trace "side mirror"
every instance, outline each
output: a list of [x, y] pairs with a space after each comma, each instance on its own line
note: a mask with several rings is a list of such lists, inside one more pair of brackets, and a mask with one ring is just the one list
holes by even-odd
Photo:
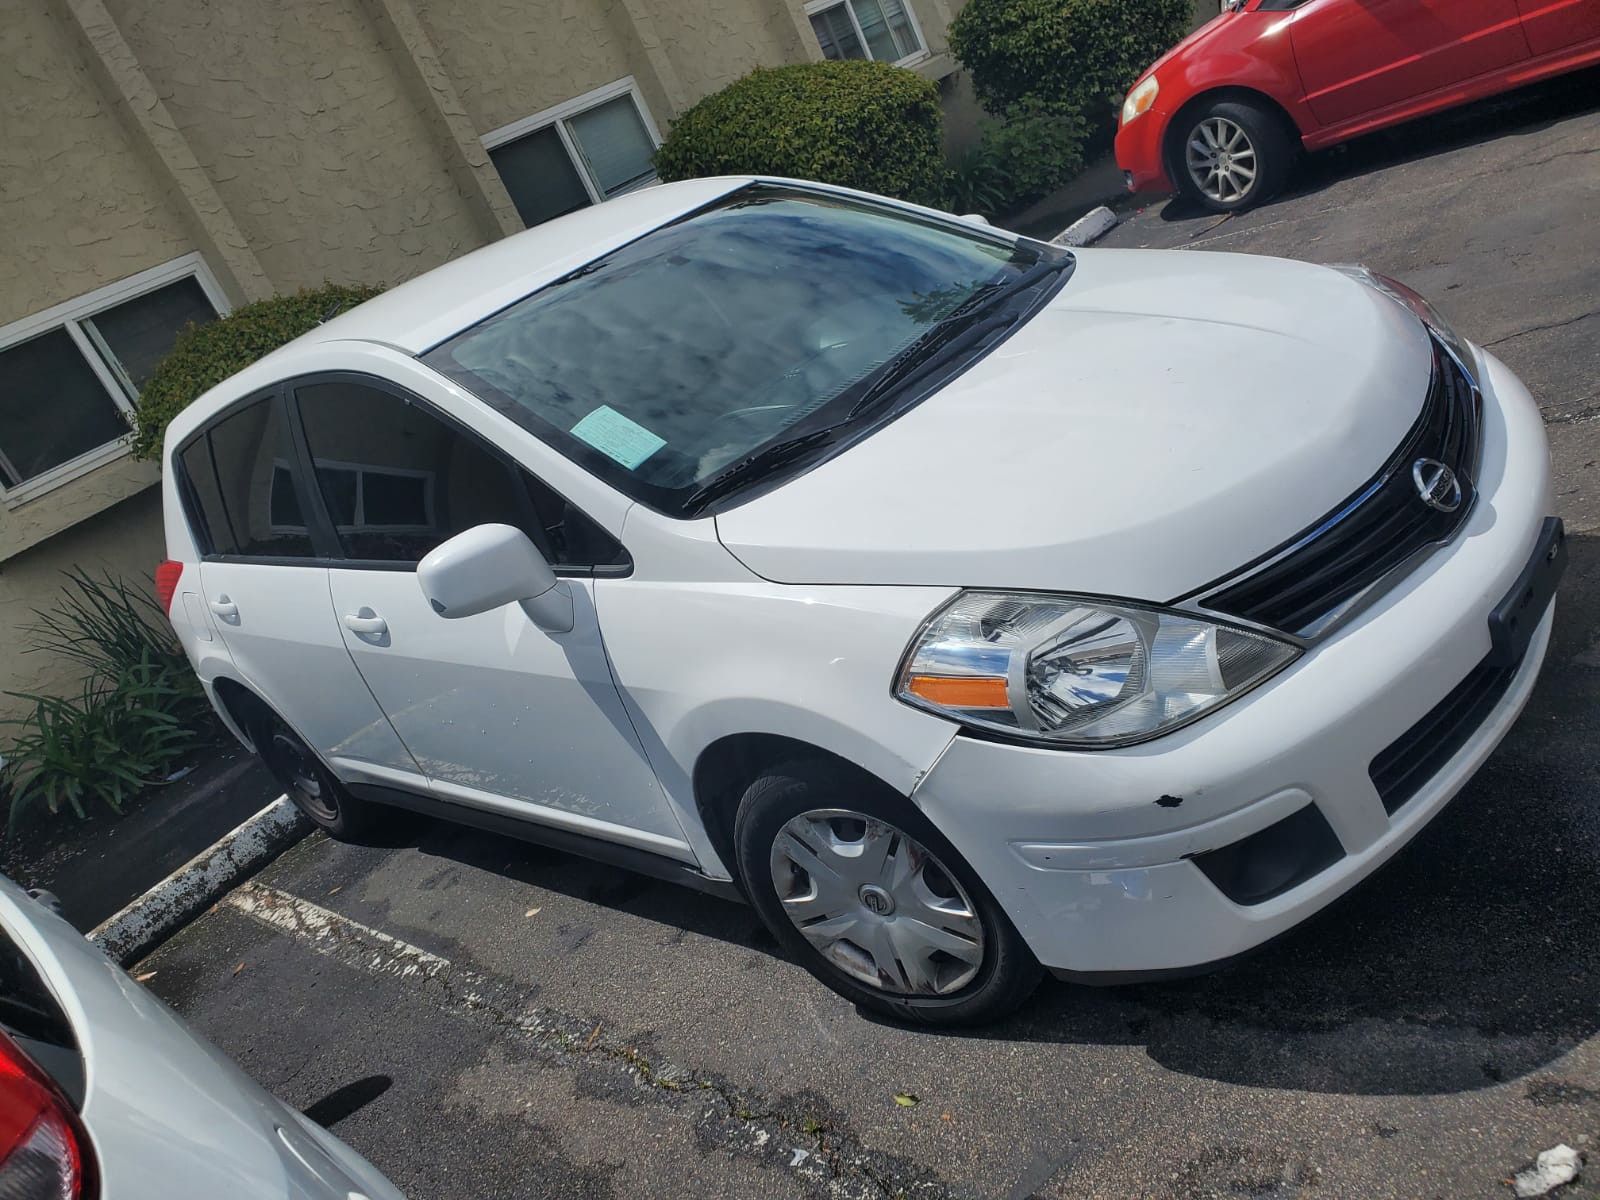
[[550, 633], [569, 632], [573, 627], [573, 604], [570, 591], [556, 576], [536, 546], [521, 530], [502, 524], [484, 524], [468, 530], [435, 547], [418, 565], [417, 579], [425, 598], [436, 613], [450, 620], [469, 617], [517, 602], [533, 622]]
[[991, 223], [988, 218], [979, 213], [962, 214], [958, 219], [973, 224], [988, 227]]

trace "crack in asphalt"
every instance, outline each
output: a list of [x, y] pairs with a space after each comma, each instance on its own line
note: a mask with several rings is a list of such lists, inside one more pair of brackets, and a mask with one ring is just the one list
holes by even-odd
[[1487, 347], [1492, 347], [1535, 333], [1566, 327], [1600, 315], [1600, 309], [1596, 309], [1568, 318], [1553, 322], [1538, 324], [1507, 335], [1483, 344]]
[[222, 904], [277, 932], [295, 938], [316, 953], [362, 972], [406, 980], [427, 995], [440, 1012], [480, 1022], [517, 1036], [547, 1056], [570, 1066], [589, 1065], [610, 1069], [655, 1100], [671, 1105], [698, 1105], [694, 1135], [704, 1148], [721, 1150], [800, 1178], [814, 1193], [836, 1200], [956, 1200], [956, 1194], [925, 1167], [863, 1147], [858, 1137], [835, 1119], [785, 1113], [782, 1103], [758, 1097], [679, 1065], [650, 1059], [631, 1042], [606, 1037], [603, 1023], [525, 1003], [526, 989], [467, 968], [281, 890], [248, 881], [224, 898]]

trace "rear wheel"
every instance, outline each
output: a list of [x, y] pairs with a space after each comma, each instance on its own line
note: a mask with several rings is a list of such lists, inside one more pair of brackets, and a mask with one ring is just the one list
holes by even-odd
[[753, 904], [784, 948], [826, 985], [858, 1005], [902, 1020], [948, 1026], [984, 1023], [1009, 1013], [1031, 993], [1041, 976], [1037, 963], [987, 889], [938, 831], [903, 799], [831, 762], [811, 760], [790, 763], [765, 773], [747, 790], [736, 819], [735, 836], [740, 871]]
[[1173, 157], [1176, 179], [1183, 193], [1214, 212], [1233, 212], [1252, 207], [1279, 192], [1287, 179], [1296, 154], [1296, 145], [1280, 114], [1248, 101], [1222, 100], [1196, 110], [1178, 125]]
[[275, 715], [263, 709], [252, 722], [252, 735], [259, 757], [289, 798], [313, 823], [333, 837], [342, 840], [352, 840], [360, 837], [371, 827], [372, 807], [351, 795], [307, 744]]

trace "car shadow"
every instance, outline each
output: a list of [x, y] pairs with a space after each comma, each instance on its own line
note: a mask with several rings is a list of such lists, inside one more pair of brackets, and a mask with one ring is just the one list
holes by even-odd
[[[1591, 68], [1369, 134], [1326, 150], [1305, 155], [1297, 165], [1287, 187], [1280, 194], [1247, 212], [1254, 214], [1270, 213], [1273, 209], [1320, 192], [1337, 183], [1512, 135], [1533, 133], [1579, 115], [1600, 110], [1600, 68]], [[1186, 222], [1209, 218], [1219, 222], [1226, 219], [1177, 194], [1161, 207], [1158, 217], [1165, 222]]]
[[[1324, 912], [1253, 955], [1215, 973], [1182, 981], [1094, 989], [1048, 980], [1021, 1012], [988, 1028], [924, 1036], [1073, 1045], [1143, 1045], [1151, 1058], [1170, 1070], [1231, 1084], [1349, 1094], [1423, 1094], [1479, 1089], [1534, 1074], [1600, 1030], [1600, 815], [1595, 804], [1600, 740], [1600, 539], [1574, 536], [1547, 665], [1529, 707], [1507, 741], [1468, 787], [1383, 870]], [[625, 871], [444, 822], [419, 820], [410, 843], [427, 853], [745, 949], [783, 957], [752, 909]], [[1529, 1082], [1530, 1092], [1560, 1085], [1545, 1079]]]

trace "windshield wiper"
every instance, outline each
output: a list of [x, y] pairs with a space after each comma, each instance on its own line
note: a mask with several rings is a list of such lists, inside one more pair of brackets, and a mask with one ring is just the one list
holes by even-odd
[[960, 357], [985, 338], [1020, 319], [1021, 313], [1003, 311], [1007, 302], [1072, 264], [1072, 256], [1064, 255], [1059, 258], [1040, 262], [1010, 281], [978, 289], [922, 337], [873, 377], [849, 410], [846, 421], [858, 418], [892, 393], [902, 389]]
[[683, 506], [687, 514], [697, 514], [715, 500], [770, 474], [834, 440], [842, 430], [888, 396], [967, 353], [975, 344], [1020, 320], [1021, 313], [991, 311], [1074, 263], [1070, 255], [1038, 263], [1007, 283], [979, 288], [897, 358], [890, 360], [868, 382], [843, 419], [823, 427], [773, 443], [733, 463], [688, 496]]
[[831, 441], [845, 422], [841, 422], [775, 442], [741, 459], [714, 476], [687, 498], [683, 507], [690, 514], [697, 513], [714, 500], [756, 479], [767, 475]]

